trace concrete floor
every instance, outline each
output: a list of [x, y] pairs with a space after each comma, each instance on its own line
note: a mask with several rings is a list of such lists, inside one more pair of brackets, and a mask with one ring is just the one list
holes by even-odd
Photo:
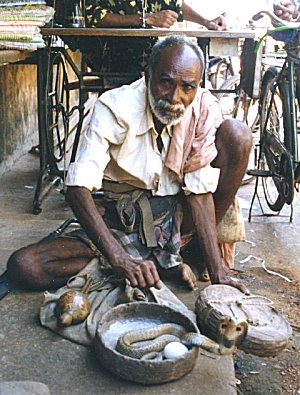
[[[42, 293], [17, 292], [9, 294], [0, 303], [1, 318], [0, 335], [0, 359], [1, 363], [0, 381], [37, 381], [47, 385], [52, 395], [77, 395], [112, 394], [119, 393], [132, 395], [136, 393], [149, 395], [170, 394], [179, 395], [185, 393], [198, 395], [223, 394], [230, 395], [236, 394], [233, 361], [231, 357], [220, 357], [214, 358], [200, 354], [195, 367], [192, 372], [179, 381], [155, 386], [145, 386], [121, 380], [104, 370], [100, 365], [93, 350], [68, 341], [40, 326], [38, 312], [43, 300]], [[19, 160], [11, 171], [2, 177], [0, 191], [0, 236], [0, 272], [4, 271], [8, 257], [14, 250], [39, 240], [57, 227], [72, 214], [58, 188], [53, 190], [42, 203], [42, 211], [38, 216], [31, 213], [39, 157], [29, 154]], [[176, 293], [192, 310], [197, 295], [198, 294], [180, 289]], [[9, 395], [20, 395], [15, 388]]]
[[[104, 370], [96, 359], [94, 350], [73, 343], [41, 327], [39, 323], [38, 314], [43, 298], [42, 293], [25, 293], [19, 292], [10, 294], [0, 302], [1, 321], [0, 332], [0, 383], [4, 381], [37, 381], [47, 385], [52, 395], [77, 395], [112, 394], [116, 393], [156, 395], [163, 394], [227, 395], [236, 394], [233, 361], [231, 357], [212, 358], [201, 354], [193, 371], [179, 381], [162, 385], [145, 386], [123, 381]], [[11, 171], [2, 176], [0, 190], [0, 273], [5, 269], [8, 256], [16, 249], [37, 241], [59, 226], [67, 218], [72, 215], [58, 189], [51, 192], [42, 205], [42, 211], [38, 216], [31, 213], [36, 176], [38, 168], [38, 157], [28, 154], [19, 160]], [[293, 224], [289, 223], [288, 217], [253, 217], [252, 223], [246, 223], [247, 239], [252, 243], [239, 243], [237, 247], [237, 260], [241, 260], [251, 254], [265, 259], [268, 267], [275, 270], [281, 262], [290, 262], [285, 274], [300, 280], [300, 269], [296, 258], [300, 252], [299, 223], [299, 199], [297, 195]], [[252, 183], [240, 190], [241, 203], [244, 216], [248, 216], [249, 203], [252, 195], [254, 185]], [[188, 307], [193, 308], [198, 293], [186, 291], [180, 288], [175, 293]], [[256, 200], [254, 214], [261, 214]], [[21, 395], [17, 390], [12, 390], [11, 395]], [[285, 209], [283, 214], [288, 214], [289, 210]]]

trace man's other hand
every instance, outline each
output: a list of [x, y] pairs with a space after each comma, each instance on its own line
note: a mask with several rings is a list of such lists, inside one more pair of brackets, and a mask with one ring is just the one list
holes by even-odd
[[155, 265], [151, 260], [144, 260], [140, 258], [135, 258], [125, 253], [125, 254], [114, 259], [114, 262], [111, 262], [113, 268], [118, 276], [119, 277], [128, 279], [130, 283], [133, 288], [138, 287], [140, 288], [153, 287], [160, 289], [160, 278]]
[[246, 295], [250, 295], [251, 294], [249, 289], [239, 280], [235, 278], [229, 276], [225, 276], [219, 283], [223, 285], [228, 285], [238, 289]]
[[146, 17], [147, 25], [156, 27], [165, 28], [169, 28], [174, 25], [175, 22], [177, 21], [178, 15], [175, 11], [171, 10], [164, 10], [159, 12], [151, 13], [147, 14]]
[[296, 19], [298, 16], [298, 10], [296, 4], [289, 0], [285, 0], [283, 1], [274, 3], [273, 6], [274, 13], [281, 19], [288, 21], [292, 21]]

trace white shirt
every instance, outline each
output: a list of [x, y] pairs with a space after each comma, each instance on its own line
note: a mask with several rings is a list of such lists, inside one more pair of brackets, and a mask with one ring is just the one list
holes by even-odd
[[[101, 96], [96, 102], [89, 127], [83, 137], [74, 163], [70, 164], [66, 182], [66, 186], [78, 186], [85, 187], [92, 191], [100, 190], [103, 177], [109, 180], [132, 185], [138, 188], [152, 190], [153, 195], [163, 196], [177, 194], [182, 188], [187, 193], [203, 193], [212, 192], [216, 190], [220, 170], [208, 165], [200, 169], [185, 174], [183, 187], [179, 182], [175, 173], [164, 165], [172, 135], [172, 127], [166, 127], [162, 133], [163, 149], [161, 154], [158, 149], [156, 142], [157, 133], [155, 129], [151, 112], [147, 100], [144, 79], [140, 79], [132, 84], [115, 89]], [[120, 110], [120, 100], [122, 105]]]

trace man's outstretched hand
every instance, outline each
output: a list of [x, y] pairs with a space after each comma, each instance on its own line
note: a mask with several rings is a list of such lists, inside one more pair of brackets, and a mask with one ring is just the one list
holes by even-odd
[[232, 287], [236, 288], [242, 292], [246, 295], [250, 295], [251, 294], [249, 289], [239, 280], [235, 278], [229, 276], [225, 276], [222, 280], [220, 280], [219, 284], [232, 286]]

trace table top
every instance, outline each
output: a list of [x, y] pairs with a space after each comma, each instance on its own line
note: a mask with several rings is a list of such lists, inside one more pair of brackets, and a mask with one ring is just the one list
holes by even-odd
[[255, 31], [248, 29], [220, 31], [201, 29], [185, 29], [181, 28], [175, 29], [153, 28], [80, 28], [58, 28], [41, 28], [41, 31], [44, 36], [48, 36], [55, 35], [63, 37], [64, 36], [102, 36], [107, 37], [111, 36], [142, 37], [159, 37], [177, 34], [182, 34], [199, 38], [229, 38], [227, 39], [236, 38], [255, 38]]

